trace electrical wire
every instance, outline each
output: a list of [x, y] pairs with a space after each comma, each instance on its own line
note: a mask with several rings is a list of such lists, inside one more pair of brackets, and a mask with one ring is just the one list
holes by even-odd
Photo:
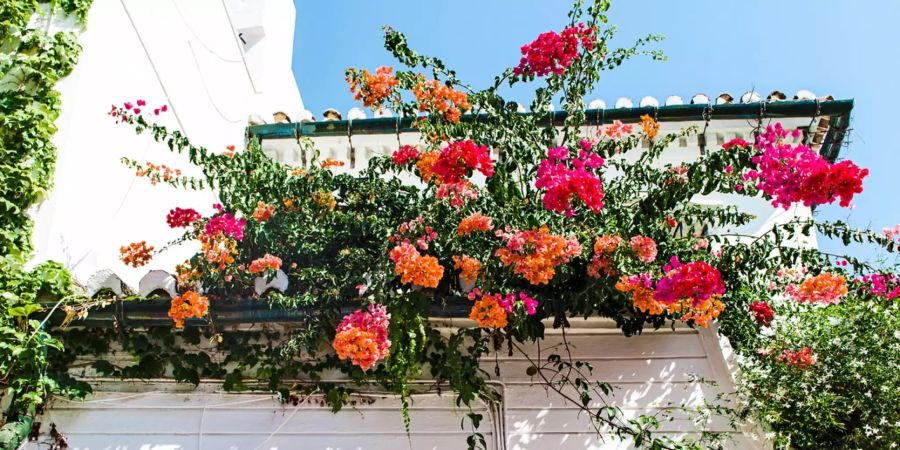
[[206, 79], [204, 76], [195, 52], [193, 46], [190, 41], [187, 41], [197, 72], [200, 77], [203, 88], [208, 100], [220, 117], [227, 122], [234, 124], [241, 122], [241, 119], [231, 119], [224, 114], [215, 101], [209, 90]]
[[178, 5], [176, 0], [170, 0], [181, 20], [190, 33], [201, 45], [205, 50], [222, 61], [230, 63], [244, 63], [243, 53], [240, 58], [236, 59], [224, 57], [214, 50], [203, 41], [190, 25], [183, 14]]

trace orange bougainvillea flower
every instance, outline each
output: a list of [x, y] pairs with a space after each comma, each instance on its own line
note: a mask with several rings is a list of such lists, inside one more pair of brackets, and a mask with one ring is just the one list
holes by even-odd
[[470, 314], [469, 318], [477, 322], [479, 327], [484, 328], [503, 328], [507, 326], [507, 312], [500, 305], [496, 297], [491, 295], [485, 294], [478, 300], [474, 304]]
[[523, 231], [517, 231], [513, 233], [497, 232], [506, 242], [506, 246], [497, 250], [495, 254], [505, 266], [512, 266], [514, 273], [524, 277], [533, 285], [546, 284], [553, 278], [556, 272], [555, 268], [563, 264], [568, 263], [571, 258], [577, 256], [581, 253], [581, 246], [574, 236], [568, 238], [550, 234], [548, 228], [545, 224], [538, 229]]
[[149, 179], [152, 185], [156, 185], [160, 181], [168, 183], [173, 182], [176, 178], [181, 176], [182, 173], [180, 169], [170, 167], [164, 164], [160, 165], [153, 164], [152, 162], [147, 162], [146, 167], [139, 165], [136, 168], [136, 177], [145, 177]]
[[595, 254], [609, 254], [613, 253], [621, 242], [622, 238], [614, 235], [610, 236], [609, 235], [605, 235], [597, 238], [595, 242], [593, 247]]
[[322, 192], [317, 192], [313, 194], [313, 200], [316, 205], [320, 208], [329, 211], [333, 211], [336, 205], [336, 200], [331, 192], [324, 191]]
[[237, 242], [233, 239], [220, 232], [211, 235], [204, 233], [199, 236], [201, 244], [201, 250], [207, 262], [215, 266], [220, 270], [224, 270], [229, 265], [234, 263], [234, 256], [238, 254], [237, 246]]
[[459, 121], [462, 113], [468, 111], [471, 107], [465, 93], [456, 90], [436, 80], [431, 80], [427, 81], [420, 75], [419, 81], [413, 88], [413, 93], [418, 101], [420, 112], [432, 111], [440, 115], [449, 122], [455, 123]]
[[640, 274], [642, 275], [627, 277], [621, 277], [614, 287], [621, 292], [630, 294], [635, 308], [643, 312], [647, 312], [653, 315], [658, 315], [663, 313], [667, 309], [665, 305], [653, 299], [654, 290], [650, 278], [648, 274]]
[[459, 236], [464, 236], [476, 232], [487, 232], [493, 230], [492, 219], [479, 213], [474, 213], [460, 220], [457, 231]]
[[230, 145], [226, 147], [226, 151], [224, 153], [225, 156], [230, 157], [234, 157], [234, 156], [236, 152], [236, 148], [234, 145]]
[[416, 164], [421, 180], [425, 183], [430, 182], [434, 177], [433, 166], [440, 156], [440, 152], [433, 151], [431, 152], [427, 152], [422, 154]]
[[207, 314], [208, 308], [208, 299], [204, 296], [200, 296], [196, 291], [188, 291], [172, 299], [171, 305], [168, 314], [175, 322], [176, 328], [183, 328], [185, 319], [190, 318], [202, 318]]
[[614, 267], [611, 255], [615, 252], [622, 240], [620, 236], [599, 236], [595, 242], [593, 247], [594, 251], [594, 255], [587, 267], [587, 271], [588, 275], [594, 278], [601, 278], [601, 272], [607, 276], [613, 276], [617, 273]]
[[654, 140], [658, 133], [660, 129], [660, 124], [648, 114], [646, 114], [641, 116], [641, 124], [644, 132], [647, 137], [650, 141]]
[[253, 217], [256, 221], [260, 222], [264, 222], [268, 220], [275, 215], [275, 205], [269, 205], [261, 201], [259, 201], [253, 213]]
[[839, 275], [834, 275], [828, 272], [807, 278], [798, 286], [795, 284], [789, 284], [784, 292], [795, 301], [801, 303], [814, 303], [829, 304], [838, 303], [848, 292], [846, 281], [844, 277]]
[[154, 248], [153, 246], [148, 246], [145, 241], [130, 243], [129, 245], [120, 247], [120, 258], [125, 264], [136, 268], [145, 265], [151, 261]]
[[268, 270], [275, 271], [279, 270], [282, 264], [282, 260], [278, 257], [277, 257], [267, 253], [262, 257], [251, 262], [249, 269], [250, 274], [258, 274]]
[[699, 303], [694, 302], [690, 299], [678, 301], [668, 307], [674, 313], [684, 312], [680, 319], [685, 322], [693, 320], [695, 325], [706, 328], [712, 320], [718, 317], [725, 308], [725, 304], [721, 300], [721, 296], [715, 295]]
[[383, 104], [391, 95], [394, 87], [398, 84], [398, 80], [393, 76], [393, 68], [384, 66], [378, 68], [374, 75], [364, 69], [358, 70], [352, 67], [346, 71], [346, 80], [350, 85], [350, 89], [357, 101], [362, 100], [365, 107], [370, 107], [374, 109], [380, 108]]
[[190, 261], [186, 261], [182, 264], [176, 265], [176, 281], [179, 288], [187, 288], [195, 285], [200, 279], [202, 274], [199, 270], [191, 265]]
[[461, 271], [460, 278], [463, 282], [470, 284], [476, 282], [482, 266], [481, 262], [476, 259], [463, 254], [462, 256], [453, 256], [454, 268], [455, 268]]
[[327, 158], [319, 164], [322, 169], [328, 169], [334, 167], [342, 167], [346, 164], [344, 163], [346, 162], [337, 160], [331, 158]]
[[406, 284], [411, 284], [422, 287], [431, 288], [436, 288], [443, 276], [444, 269], [435, 257], [431, 256], [422, 255], [408, 240], [393, 248], [390, 254], [390, 258], [395, 264], [395, 274], [401, 277], [401, 283]]

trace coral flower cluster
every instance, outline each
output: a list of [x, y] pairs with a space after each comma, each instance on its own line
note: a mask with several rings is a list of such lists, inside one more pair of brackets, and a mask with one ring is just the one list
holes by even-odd
[[198, 236], [201, 243], [201, 251], [206, 261], [217, 268], [219, 270], [223, 270], [228, 266], [234, 263], [235, 257], [238, 253], [237, 245], [237, 241], [222, 233], [209, 234], [205, 233]]
[[579, 55], [579, 45], [585, 51], [589, 51], [594, 48], [596, 37], [596, 30], [579, 22], [576, 26], [566, 28], [560, 33], [551, 31], [540, 34], [537, 39], [521, 48], [522, 57], [519, 64], [514, 69], [515, 75], [530, 74], [543, 77], [549, 74], [561, 75], [565, 70]]
[[558, 266], [568, 263], [571, 258], [580, 255], [582, 249], [580, 244], [574, 236], [568, 238], [551, 234], [546, 224], [538, 229], [511, 232], [498, 230], [497, 234], [506, 241], [506, 245], [496, 251], [496, 255], [506, 267], [512, 266], [514, 273], [523, 277], [533, 285], [546, 284], [554, 277]]
[[164, 164], [158, 165], [148, 161], [145, 166], [137, 165], [135, 175], [138, 177], [147, 177], [153, 186], [160, 182], [171, 183], [178, 177], [183, 173], [180, 169], [170, 167]]
[[461, 220], [457, 228], [457, 232], [459, 236], [463, 236], [478, 232], [490, 232], [493, 228], [492, 219], [480, 213], [474, 213]]
[[390, 258], [395, 264], [395, 274], [401, 277], [401, 283], [413, 285], [428, 288], [436, 288], [443, 276], [444, 269], [435, 257], [421, 254], [411, 243], [405, 240], [390, 251]]
[[785, 289], [785, 295], [799, 303], [808, 303], [831, 304], [838, 303], [848, 292], [848, 288], [844, 277], [826, 272], [816, 276], [808, 277], [799, 284], [793, 283], [789, 283]]
[[547, 151], [547, 158], [542, 160], [537, 169], [536, 188], [544, 190], [542, 201], [545, 208], [551, 211], [562, 213], [570, 217], [574, 215], [575, 211], [572, 204], [573, 196], [577, 198], [594, 213], [599, 213], [603, 206], [603, 200], [604, 194], [601, 181], [596, 171], [604, 162], [603, 158], [591, 151], [591, 145], [589, 141], [583, 140], [579, 154], [570, 160], [569, 150], [565, 147], [552, 148]]
[[185, 261], [184, 263], [176, 265], [176, 279], [179, 289], [184, 289], [192, 287], [196, 285], [196, 282], [200, 280], [202, 273], [188, 261]]
[[387, 312], [384, 306], [370, 304], [367, 310], [358, 310], [345, 316], [337, 328], [336, 334], [332, 345], [339, 358], [343, 360], [349, 359], [351, 363], [367, 371], [371, 366], [388, 356], [391, 345], [388, 335], [388, 328], [391, 316]]
[[[862, 179], [868, 175], [868, 170], [860, 168], [850, 161], [831, 163], [810, 148], [802, 144], [794, 145], [784, 142], [789, 133], [779, 123], [767, 127], [766, 132], [757, 138], [756, 147], [760, 153], [751, 159], [757, 167], [744, 174], [744, 180], [755, 180], [759, 189], [773, 199], [773, 205], [786, 208], [795, 203], [801, 202], [807, 206], [815, 204], [829, 204], [840, 198], [840, 206], [849, 206], [854, 195], [862, 192]], [[794, 129], [793, 136], [797, 136], [799, 131]]]
[[183, 328], [185, 319], [192, 318], [202, 318], [207, 314], [208, 308], [208, 299], [204, 296], [199, 295], [196, 291], [188, 291], [173, 298], [167, 315], [174, 320], [176, 328]]
[[657, 247], [655, 241], [651, 238], [639, 235], [631, 238], [629, 242], [631, 250], [632, 250], [638, 260], [644, 263], [650, 263], [656, 260], [657, 254]]
[[784, 349], [776, 359], [777, 360], [784, 363], [789, 366], [804, 369], [816, 363], [816, 356], [814, 355], [809, 347], [804, 346], [800, 350], [796, 351], [788, 349]]
[[383, 66], [378, 68], [373, 75], [365, 69], [359, 70], [352, 68], [348, 69], [346, 73], [346, 80], [350, 86], [350, 90], [354, 95], [356, 101], [362, 100], [364, 106], [377, 109], [381, 107], [386, 100], [390, 97], [393, 89], [398, 84], [398, 80], [393, 75], [393, 68]]
[[336, 200], [334, 196], [331, 192], [325, 191], [320, 191], [312, 194], [313, 203], [318, 207], [323, 210], [328, 211], [333, 211], [336, 205]]
[[274, 216], [275, 212], [275, 206], [267, 204], [259, 200], [255, 209], [252, 216], [257, 222], [265, 222]]
[[602, 134], [610, 139], [615, 140], [621, 139], [621, 138], [631, 134], [633, 131], [633, 126], [629, 124], [625, 124], [619, 120], [614, 120], [612, 124], [603, 129]]
[[441, 116], [446, 120], [453, 123], [459, 122], [462, 113], [468, 111], [471, 107], [466, 94], [456, 90], [446, 84], [442, 83], [437, 80], [430, 80], [426, 81], [422, 76], [413, 88], [413, 93], [418, 103], [419, 111], [423, 112], [430, 111]]
[[179, 207], [173, 208], [175, 209], [170, 210], [166, 217], [166, 221], [169, 227], [172, 228], [186, 227], [198, 220], [201, 219], [201, 215], [195, 210], [191, 208], [184, 209]]
[[130, 243], [129, 245], [120, 247], [120, 258], [125, 264], [136, 268], [145, 265], [151, 261], [154, 248], [153, 246], [148, 246], [146, 241]]
[[335, 168], [339, 167], [343, 167], [346, 163], [344, 161], [336, 160], [332, 158], [327, 158], [320, 163], [320, 168], [325, 169]]
[[269, 270], [273, 272], [279, 270], [282, 264], [282, 260], [278, 257], [267, 253], [263, 257], [253, 260], [249, 267], [249, 272], [252, 274], [259, 274]]
[[613, 276], [617, 273], [613, 265], [612, 254], [616, 251], [622, 240], [619, 236], [599, 236], [593, 245], [594, 254], [590, 262], [587, 267], [587, 271], [588, 275], [594, 278], [600, 278], [601, 272], [607, 276]]

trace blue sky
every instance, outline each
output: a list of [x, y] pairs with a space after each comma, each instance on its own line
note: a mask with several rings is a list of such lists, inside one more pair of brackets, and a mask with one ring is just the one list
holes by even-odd
[[[648, 94], [660, 99], [673, 94], [687, 98], [700, 91], [712, 96], [725, 91], [737, 96], [753, 87], [764, 95], [775, 89], [790, 95], [800, 89], [808, 89], [821, 96], [829, 93], [838, 98], [855, 98], [850, 145], [840, 155], [870, 169], [863, 195], [856, 197], [853, 211], [833, 205], [819, 208], [819, 218], [849, 220], [854, 226], [880, 228], [900, 223], [900, 159], [894, 108], [899, 102], [898, 75], [900, 67], [900, 3], [892, 2], [851, 2], [831, 0], [728, 2], [713, 0], [671, 1], [615, 1], [610, 11], [610, 23], [620, 26], [616, 42], [621, 47], [650, 32], [667, 36], [659, 46], [668, 55], [668, 61], [633, 60], [606, 75], [591, 98], [598, 97], [611, 104], [622, 95], [636, 100]], [[466, 81], [477, 87], [487, 84], [496, 74], [518, 62], [520, 46], [533, 40], [540, 32], [562, 29], [569, 2], [560, 0], [472, 1], [346, 0], [339, 2], [295, 0], [297, 13], [293, 67], [306, 107], [319, 116], [329, 106], [344, 112], [356, 105], [343, 78], [346, 67], [374, 68], [396, 64], [382, 46], [380, 25], [390, 25], [406, 34], [413, 49], [442, 59]], [[507, 95], [526, 104], [532, 99], [527, 88], [510, 91]], [[826, 242], [821, 246], [828, 251], [838, 250], [840, 245]], [[852, 253], [867, 258], [866, 250], [856, 249]]]

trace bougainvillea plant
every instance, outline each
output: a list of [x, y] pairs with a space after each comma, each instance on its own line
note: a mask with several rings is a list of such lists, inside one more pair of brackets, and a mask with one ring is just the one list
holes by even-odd
[[[190, 144], [184, 136], [155, 122], [156, 111], [138, 111], [126, 104], [111, 109], [116, 121], [150, 133], [174, 151], [186, 154], [203, 175], [194, 179], [172, 169], [124, 160], [142, 176], [177, 187], [213, 187], [221, 202], [203, 213], [175, 205], [163, 222], [186, 229], [184, 238], [199, 241], [202, 250], [177, 268], [180, 296], [173, 299], [171, 315], [177, 326], [205, 315], [208, 305], [254, 296], [254, 283], [282, 271], [290, 281], [286, 292], [263, 295], [273, 305], [302, 311], [306, 318], [287, 350], [315, 356], [325, 342], [338, 357], [324, 358], [318, 369], [338, 368], [356, 380], [372, 380], [408, 398], [412, 379], [425, 370], [438, 381], [448, 383], [464, 405], [487, 393], [486, 376], [476, 362], [489, 349], [508, 343], [509, 352], [543, 336], [545, 318], [564, 328], [574, 316], [612, 317], [627, 336], [674, 320], [705, 328], [718, 319], [739, 340], [770, 326], [776, 316], [766, 302], [775, 291], [801, 305], [826, 305], [847, 301], [846, 292], [864, 285], [885, 292], [894, 275], [865, 273], [869, 266], [851, 258], [852, 268], [833, 265], [834, 256], [784, 242], [814, 232], [872, 242], [893, 251], [893, 239], [867, 231], [851, 230], [842, 224], [797, 219], [746, 240], [731, 231], [753, 219], [735, 206], [708, 208], [691, 202], [697, 196], [715, 192], [768, 199], [777, 207], [850, 203], [868, 172], [847, 161], [829, 162], [808, 147], [787, 138], [791, 132], [774, 123], [761, 129], [753, 142], [738, 140], [679, 165], [663, 164], [660, 157], [674, 141], [697, 130], [659, 135], [660, 125], [647, 114], [637, 127], [619, 122], [600, 127], [585, 125], [584, 97], [593, 89], [601, 73], [640, 53], [660, 60], [662, 54], [642, 49], [659, 38], [652, 35], [623, 50], [608, 48], [615, 29], [606, 25], [607, 1], [584, 5], [579, 0], [569, 14], [570, 22], [559, 32], [547, 32], [522, 48], [522, 59], [481, 90], [463, 83], [439, 60], [413, 52], [400, 32], [385, 28], [385, 46], [406, 69], [348, 70], [349, 89], [367, 107], [392, 109], [414, 121], [423, 138], [419, 146], [399, 146], [391, 156], [374, 157], [358, 175], [342, 174], [340, 161], [314, 159], [307, 167], [289, 167], [265, 157], [254, 140], [242, 151], [213, 152]], [[587, 412], [598, 432], [606, 427], [649, 448], [696, 448], [702, 444], [653, 434], [654, 419], [626, 420], [615, 407], [591, 411], [591, 399], [608, 397], [608, 384], [588, 382], [585, 365], [556, 356], [547, 364], [535, 363], [528, 373], [548, 381], [560, 393]], [[472, 324], [449, 337], [439, 334], [427, 320], [431, 311], [449, 303], [470, 305]], [[774, 361], [796, 370], [815, 370], [815, 348], [794, 343], [768, 350]], [[521, 114], [499, 94], [501, 86], [538, 81], [530, 114]], [[123, 247], [123, 260], [135, 266], [146, 262], [154, 250], [143, 242]], [[561, 98], [566, 120], [551, 126], [540, 125], [554, 98]], [[704, 234], [680, 231], [701, 223]], [[463, 113], [477, 114], [480, 120], [460, 120]]]

